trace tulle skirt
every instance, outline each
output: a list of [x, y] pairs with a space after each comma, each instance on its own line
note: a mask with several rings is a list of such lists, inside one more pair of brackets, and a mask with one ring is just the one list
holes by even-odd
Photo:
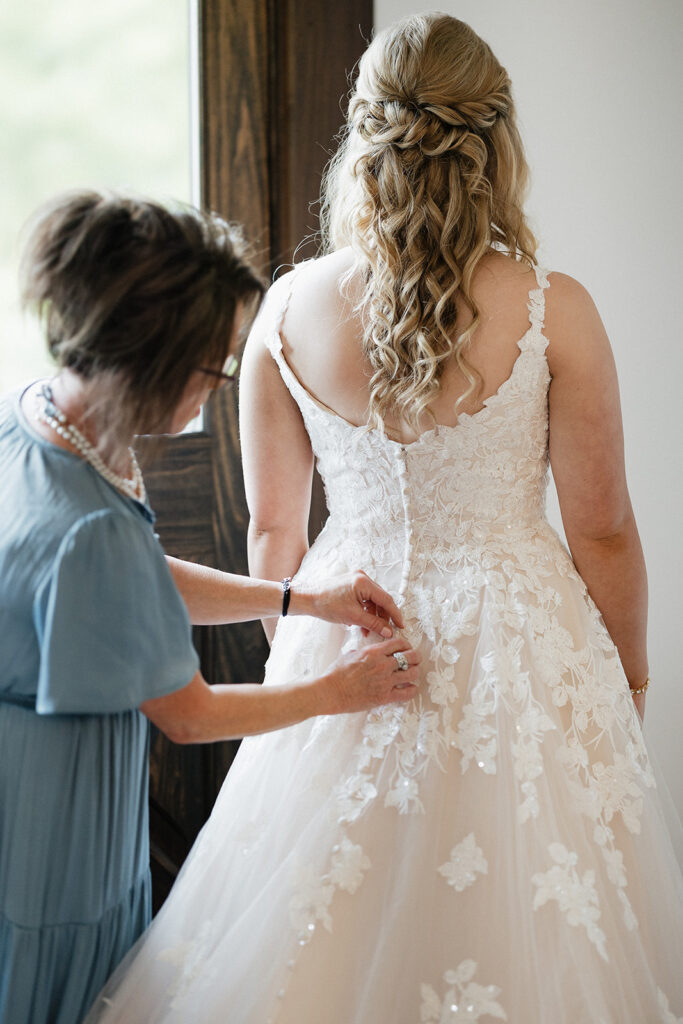
[[[408, 637], [423, 655], [421, 695], [408, 704], [361, 714], [322, 718], [244, 742], [211, 814], [164, 908], [99, 998], [88, 1021], [136, 1024], [421, 1024], [505, 1020], [518, 1024], [673, 1024], [683, 1012], [683, 886], [679, 864], [680, 830], [663, 782], [647, 750], [619, 660], [596, 609], [560, 543], [549, 537], [525, 562], [489, 564], [471, 559], [423, 573], [405, 607]], [[368, 643], [356, 632], [308, 619], [286, 619], [279, 625], [264, 685], [321, 672], [343, 648]], [[374, 567], [382, 585], [396, 589], [395, 568]], [[314, 548], [301, 574], [320, 575]]]

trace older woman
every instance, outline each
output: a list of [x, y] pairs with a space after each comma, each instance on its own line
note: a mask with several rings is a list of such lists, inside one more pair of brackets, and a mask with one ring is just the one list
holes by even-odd
[[[0, 400], [0, 636], [0, 1020], [14, 1024], [76, 1024], [103, 982], [150, 920], [147, 821], [147, 762], [149, 718], [179, 742], [222, 739], [286, 726], [314, 715], [362, 709], [413, 695], [417, 659], [406, 642], [396, 637], [339, 659], [315, 680], [283, 679], [275, 686], [208, 686], [200, 674], [189, 622], [229, 622], [278, 613], [284, 602], [280, 584], [249, 580], [166, 558], [153, 532], [153, 517], [131, 445], [134, 434], [177, 432], [195, 415], [215, 385], [234, 370], [235, 322], [259, 301], [262, 286], [242, 257], [236, 234], [217, 217], [132, 198], [89, 192], [61, 197], [39, 213], [27, 245], [24, 268], [24, 299], [44, 316], [49, 348], [59, 367], [57, 377]], [[359, 571], [321, 587], [286, 589], [284, 612], [319, 616], [392, 635], [385, 617], [403, 622], [391, 598]]]

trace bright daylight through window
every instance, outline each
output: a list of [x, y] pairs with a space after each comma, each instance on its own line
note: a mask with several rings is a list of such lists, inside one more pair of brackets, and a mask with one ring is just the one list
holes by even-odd
[[191, 200], [190, 55], [188, 0], [59, 0], [33, 0], [29, 4], [11, 3], [0, 5], [0, 211], [3, 231], [0, 235], [0, 394], [52, 371], [38, 327], [19, 311], [17, 273], [21, 226], [36, 206], [60, 190], [82, 186], [125, 187], [160, 197]]

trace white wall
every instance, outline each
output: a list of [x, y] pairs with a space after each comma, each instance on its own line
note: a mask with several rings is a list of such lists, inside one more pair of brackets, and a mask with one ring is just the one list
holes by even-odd
[[[621, 386], [629, 484], [648, 564], [650, 587], [649, 647], [652, 682], [648, 697], [645, 731], [649, 747], [662, 768], [680, 814], [683, 810], [682, 732], [683, 676], [683, 429], [683, 347], [681, 333], [683, 270], [680, 248], [683, 237], [683, 146], [680, 127], [683, 120], [683, 96], [679, 45], [683, 34], [683, 5], [677, 0], [442, 0], [437, 9], [466, 21], [488, 42], [511, 76], [533, 180], [528, 210], [540, 244], [540, 264], [576, 276], [593, 295], [612, 340]], [[408, 14], [427, 9], [405, 0], [375, 0], [375, 25], [380, 29]], [[557, 526], [557, 509], [550, 511]]]

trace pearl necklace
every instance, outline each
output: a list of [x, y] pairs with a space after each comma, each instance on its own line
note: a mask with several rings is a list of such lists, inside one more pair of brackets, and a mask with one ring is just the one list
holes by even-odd
[[37, 414], [39, 419], [71, 444], [88, 463], [110, 484], [127, 496], [141, 503], [146, 503], [146, 492], [141, 471], [132, 447], [128, 448], [131, 464], [132, 474], [130, 478], [122, 477], [109, 468], [99, 454], [96, 449], [56, 405], [51, 387], [44, 383], [37, 399]]

